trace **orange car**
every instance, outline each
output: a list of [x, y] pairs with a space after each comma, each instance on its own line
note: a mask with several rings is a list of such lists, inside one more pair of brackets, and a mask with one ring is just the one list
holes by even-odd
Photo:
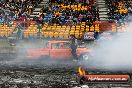
[[[46, 48], [29, 49], [27, 52], [27, 55], [28, 59], [33, 59], [44, 58], [59, 59], [71, 59], [72, 57], [70, 45], [70, 42], [68, 41], [49, 41]], [[79, 58], [80, 56], [80, 59], [85, 59], [85, 60], [89, 59], [89, 53], [93, 51], [92, 50], [84, 47], [78, 47], [77, 50], [77, 54]]]

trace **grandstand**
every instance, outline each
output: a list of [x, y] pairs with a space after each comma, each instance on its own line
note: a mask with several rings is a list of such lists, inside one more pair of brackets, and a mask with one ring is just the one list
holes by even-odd
[[[4, 2], [0, 2], [1, 7], [0, 10], [0, 38], [7, 38], [15, 35], [17, 37], [22, 37], [17, 39], [41, 38], [45, 38], [64, 39], [69, 39], [71, 34], [75, 34], [76, 38], [81, 39], [83, 38], [85, 33], [91, 32], [98, 33], [103, 31], [120, 32], [124, 32], [127, 20], [127, 15], [131, 15], [132, 11], [131, 7], [132, 1], [130, 0], [40, 0], [36, 1], [26, 0], [17, 0], [15, 3], [15, 0], [7, 0]], [[18, 26], [20, 25], [21, 27]], [[20, 35], [22, 36], [17, 36]]]

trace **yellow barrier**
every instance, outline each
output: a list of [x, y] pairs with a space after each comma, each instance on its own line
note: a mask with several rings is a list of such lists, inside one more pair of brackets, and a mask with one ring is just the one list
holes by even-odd
[[95, 31], [98, 32], [99, 32], [99, 24], [96, 24], [95, 27]]
[[90, 29], [91, 32], [94, 32], [94, 26], [91, 26]]
[[65, 31], [67, 32], [64, 32], [64, 38], [67, 39], [69, 38], [69, 32]]
[[53, 36], [54, 38], [58, 38], [59, 34], [58, 32], [54, 32]]
[[86, 26], [86, 32], [89, 32], [89, 26]]
[[47, 31], [43, 32], [43, 34], [44, 38], [48, 38], [49, 37], [49, 33], [50, 32]]
[[63, 38], [64, 36], [64, 32], [59, 32], [59, 38]]
[[49, 37], [52, 38], [53, 38], [53, 34], [55, 34], [53, 32], [49, 32]]

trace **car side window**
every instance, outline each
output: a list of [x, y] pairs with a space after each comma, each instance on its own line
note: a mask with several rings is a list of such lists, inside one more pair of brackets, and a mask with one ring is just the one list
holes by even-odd
[[52, 49], [59, 49], [60, 48], [60, 44], [58, 43], [52, 43]]
[[70, 48], [70, 44], [71, 43], [67, 42], [63, 44], [63, 48]]
[[70, 48], [70, 43], [64, 42], [66, 43], [52, 43], [52, 49], [63, 49], [64, 48], [65, 49]]
[[47, 43], [43, 46], [46, 48], [50, 47], [49, 46], [49, 43]]

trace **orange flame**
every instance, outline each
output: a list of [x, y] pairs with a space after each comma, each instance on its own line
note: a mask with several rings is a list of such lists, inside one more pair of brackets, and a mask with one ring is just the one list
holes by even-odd
[[79, 75], [82, 76], [86, 75], [86, 73], [84, 69], [80, 66], [78, 69]]

